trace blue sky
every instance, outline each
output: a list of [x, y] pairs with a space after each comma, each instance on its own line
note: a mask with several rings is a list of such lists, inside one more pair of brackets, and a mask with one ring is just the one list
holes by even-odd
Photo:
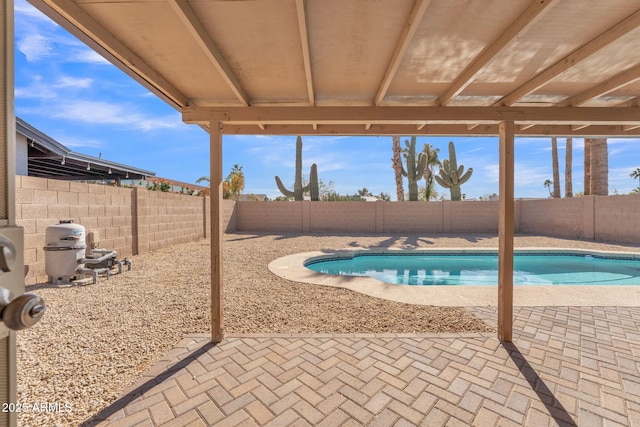
[[[180, 114], [23, 0], [15, 0], [15, 103], [16, 115], [75, 151], [156, 172], [158, 176], [190, 183], [209, 172], [208, 135], [199, 126], [182, 124]], [[309, 137], [303, 137], [303, 169], [307, 175], [311, 163], [317, 163], [319, 176], [324, 182], [332, 182], [340, 194], [354, 194], [359, 188], [366, 187], [375, 194], [387, 191], [395, 200], [395, 181], [391, 163], [391, 137]], [[245, 192], [264, 193], [273, 198], [279, 195], [274, 178], [277, 174], [289, 188], [294, 178], [295, 136], [225, 136], [223, 166], [226, 175], [236, 162], [244, 168], [246, 186]], [[447, 142], [454, 140], [459, 164], [474, 168], [473, 176], [461, 189], [470, 199], [498, 192], [498, 138], [443, 137], [418, 137], [418, 147], [427, 142], [441, 149], [441, 158], [447, 158]], [[516, 138], [516, 197], [548, 197], [544, 181], [552, 178], [550, 138]], [[639, 184], [628, 175], [640, 165], [639, 140], [609, 138], [609, 192], [628, 193]], [[575, 193], [583, 191], [583, 140], [573, 138], [573, 189]], [[565, 139], [558, 139], [562, 193], [564, 193], [564, 169]], [[437, 186], [437, 191], [448, 197], [448, 191]]]

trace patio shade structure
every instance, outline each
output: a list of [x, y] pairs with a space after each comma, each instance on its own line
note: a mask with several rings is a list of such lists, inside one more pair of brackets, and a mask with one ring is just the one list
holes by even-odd
[[611, 0], [586, 4], [583, 0], [378, 0], [266, 0], [262, 1], [140, 0], [28, 0], [182, 113], [184, 121], [207, 128], [211, 137], [212, 222], [219, 225], [212, 228], [212, 341], [222, 340], [222, 272], [219, 197], [222, 178], [222, 134], [361, 135], [498, 135], [500, 139], [500, 263], [498, 333], [501, 340], [511, 341], [513, 229], [514, 136], [640, 136], [640, 0]]
[[72, 151], [64, 145], [30, 125], [16, 116], [16, 131], [27, 138], [28, 148], [27, 160], [28, 164], [28, 175], [44, 178], [75, 181], [84, 180], [144, 180], [155, 176], [155, 172], [145, 170]]

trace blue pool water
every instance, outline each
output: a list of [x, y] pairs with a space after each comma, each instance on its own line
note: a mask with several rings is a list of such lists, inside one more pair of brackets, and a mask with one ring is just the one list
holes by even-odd
[[[432, 254], [404, 252], [396, 254], [357, 253], [352, 257], [308, 260], [305, 266], [310, 269], [322, 273], [355, 276], [368, 276], [392, 284], [427, 285], [496, 285], [498, 281], [498, 259], [495, 253], [468, 254], [454, 253], [442, 253]], [[538, 253], [516, 254], [514, 258], [514, 284], [519, 285], [640, 285], [640, 260], [632, 257], [604, 257], [599, 255]]]

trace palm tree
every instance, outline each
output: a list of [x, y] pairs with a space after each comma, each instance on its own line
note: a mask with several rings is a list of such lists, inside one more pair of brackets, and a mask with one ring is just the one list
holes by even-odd
[[[635, 179], [639, 179], [639, 185], [640, 183], [640, 168], [636, 168], [630, 175], [630, 177]], [[639, 187], [640, 189], [640, 184]]]
[[402, 171], [401, 147], [400, 142], [400, 136], [393, 136], [392, 139], [393, 143], [392, 148], [393, 153], [392, 164], [393, 169], [394, 169], [396, 185], [397, 201], [404, 201], [404, 193]]
[[373, 196], [373, 194], [365, 187], [362, 188], [357, 190], [358, 196], [363, 197], [369, 196]]
[[572, 184], [572, 138], [566, 138], [565, 168], [565, 197], [573, 197]]
[[551, 143], [552, 141], [552, 156], [553, 178], [553, 198], [561, 198], [560, 189], [559, 168], [558, 161], [557, 138], [553, 137]]
[[[195, 181], [196, 184], [200, 184], [202, 182], [206, 182], [206, 186], [209, 187], [210, 185], [210, 180], [209, 176], [202, 176]], [[210, 188], [206, 188], [208, 189], [200, 190], [198, 194], [202, 196], [209, 196], [210, 194]]]
[[242, 190], [244, 190], [245, 186], [244, 173], [243, 175], [242, 166], [235, 164], [227, 177], [225, 181], [228, 185], [229, 198], [236, 200], [238, 200], [241, 194]]
[[427, 158], [426, 166], [424, 174], [425, 186], [425, 200], [428, 201], [437, 197], [437, 192], [435, 191], [434, 180], [434, 170], [436, 166], [441, 166], [441, 162], [438, 157], [439, 152], [439, 148], [435, 148], [429, 144], [424, 144], [422, 152], [426, 154]]
[[210, 178], [207, 176], [203, 176], [199, 178], [195, 181], [198, 184], [202, 182], [206, 182], [208, 186], [210, 182]]
[[549, 193], [549, 197], [552, 197], [552, 193], [550, 187], [551, 187], [553, 183], [550, 179], [546, 179], [544, 182], [544, 186], [548, 189]]
[[591, 138], [590, 163], [590, 195], [608, 195], [608, 163], [607, 142], [607, 138]]

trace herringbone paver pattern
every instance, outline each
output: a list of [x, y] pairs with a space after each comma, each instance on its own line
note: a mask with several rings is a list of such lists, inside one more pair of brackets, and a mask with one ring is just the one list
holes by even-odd
[[[348, 335], [268, 335], [232, 336], [215, 346], [209, 344], [207, 336], [188, 336], [123, 397], [92, 420], [90, 424], [117, 426], [296, 425], [340, 426], [355, 425], [386, 426], [420, 425], [535, 426], [562, 425], [599, 426], [640, 426], [640, 308], [596, 307], [535, 307], [515, 309], [514, 345], [503, 345], [491, 334], [438, 335], [434, 334]], [[495, 308], [473, 308], [474, 313], [489, 323], [495, 323]]]

